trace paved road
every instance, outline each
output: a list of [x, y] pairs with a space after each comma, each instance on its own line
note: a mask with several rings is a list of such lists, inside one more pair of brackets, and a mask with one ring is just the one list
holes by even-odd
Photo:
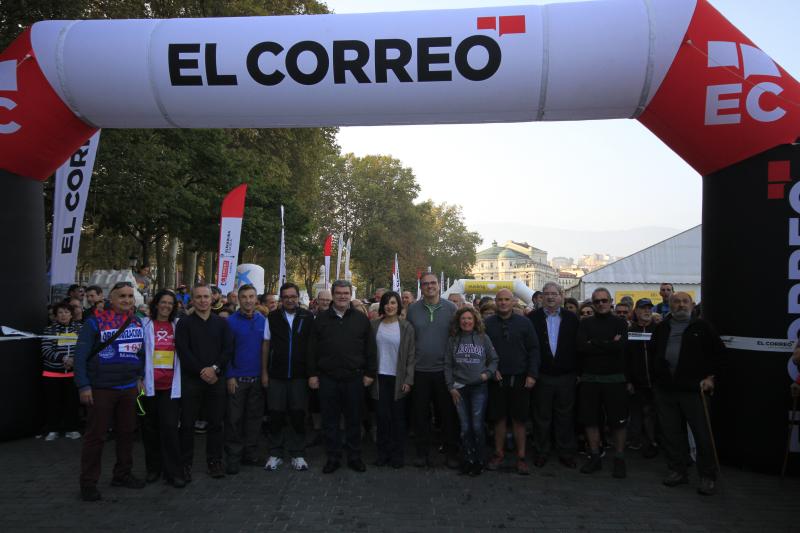
[[[799, 531], [796, 523], [800, 516], [800, 479], [781, 480], [777, 477], [724, 468], [722, 492], [714, 497], [697, 496], [694, 484], [670, 489], [659, 484], [664, 471], [662, 459], [645, 460], [630, 452], [628, 480], [612, 479], [609, 458], [601, 472], [590, 477], [552, 463], [526, 477], [509, 472], [488, 472], [476, 478], [463, 477], [441, 466], [425, 472], [409, 466], [401, 470], [371, 467], [363, 475], [344, 469], [328, 476], [321, 473], [322, 449], [313, 447], [309, 453], [310, 471], [298, 473], [285, 469], [274, 473], [247, 466], [239, 475], [213, 481], [200, 470], [187, 488], [181, 491], [160, 483], [138, 490], [109, 487], [114, 443], [106, 445], [100, 488], [105, 499], [96, 503], [79, 502], [77, 484], [80, 441], [28, 439], [0, 444], [0, 531], [46, 530], [123, 531], [146, 533], [157, 531], [416, 531], [449, 532], [502, 530], [553, 531], [741, 531], [746, 532]], [[136, 443], [135, 473], [144, 476], [142, 444]], [[198, 437], [196, 459], [202, 460], [204, 437]], [[374, 458], [374, 449], [367, 444], [364, 457], [369, 461]]]

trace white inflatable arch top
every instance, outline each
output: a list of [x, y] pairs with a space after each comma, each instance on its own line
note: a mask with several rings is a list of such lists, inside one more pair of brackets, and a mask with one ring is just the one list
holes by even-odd
[[[592, 2], [532, 6], [370, 14], [199, 19], [48, 21], [33, 24], [30, 40], [46, 79], [77, 117], [99, 128], [223, 128], [604, 119], [636, 117], [644, 110], [667, 73], [695, 10], [695, 0], [603, 0]], [[103, 83], [97, 83], [97, 72], [104, 72]]]

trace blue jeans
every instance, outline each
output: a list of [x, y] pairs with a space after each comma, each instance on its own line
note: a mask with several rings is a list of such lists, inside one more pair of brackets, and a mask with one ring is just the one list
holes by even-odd
[[465, 461], [469, 463], [483, 463], [485, 455], [485, 439], [484, 424], [488, 393], [487, 383], [482, 383], [467, 385], [457, 391], [461, 394], [461, 400], [456, 407], [461, 429], [460, 433]]

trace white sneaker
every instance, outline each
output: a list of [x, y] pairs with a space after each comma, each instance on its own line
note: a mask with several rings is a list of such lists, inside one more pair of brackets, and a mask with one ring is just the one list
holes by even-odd
[[46, 441], [53, 441], [59, 438], [59, 434], [56, 432], [48, 432], [44, 439]]
[[72, 432], [67, 432], [65, 435], [66, 438], [74, 440], [81, 438], [81, 434], [77, 431], [70, 431]]
[[283, 460], [275, 456], [270, 456], [265, 464], [264, 469], [270, 471], [275, 471], [283, 464]]
[[291, 459], [291, 465], [294, 470], [301, 471], [305, 471], [309, 468], [307, 463], [303, 457], [297, 457]]

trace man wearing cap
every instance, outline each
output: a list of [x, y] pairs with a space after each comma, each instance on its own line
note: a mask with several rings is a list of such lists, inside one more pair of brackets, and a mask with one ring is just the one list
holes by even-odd
[[662, 483], [670, 487], [688, 483], [688, 468], [690, 460], [686, 427], [687, 421], [694, 437], [697, 454], [696, 462], [701, 480], [698, 493], [709, 496], [716, 492], [716, 468], [713, 456], [712, 436], [705, 415], [702, 394], [712, 394], [715, 386], [715, 378], [719, 373], [723, 358], [724, 346], [719, 336], [709, 322], [699, 318], [692, 318], [694, 303], [690, 295], [684, 292], [679, 292], [672, 295], [669, 302], [670, 317], [656, 327], [648, 348], [654, 355], [653, 368], [654, 396], [662, 438], [662, 445], [670, 472]]
[[629, 446], [632, 450], [642, 449], [642, 455], [646, 458], [653, 458], [658, 452], [655, 437], [655, 430], [656, 424], [651, 373], [653, 363], [652, 354], [648, 349], [648, 343], [655, 326], [652, 320], [653, 303], [650, 299], [642, 298], [637, 301], [634, 310], [634, 317], [629, 327], [628, 338], [625, 348], [626, 367], [628, 379], [628, 389], [631, 394], [630, 399], [631, 416], [628, 428]]

